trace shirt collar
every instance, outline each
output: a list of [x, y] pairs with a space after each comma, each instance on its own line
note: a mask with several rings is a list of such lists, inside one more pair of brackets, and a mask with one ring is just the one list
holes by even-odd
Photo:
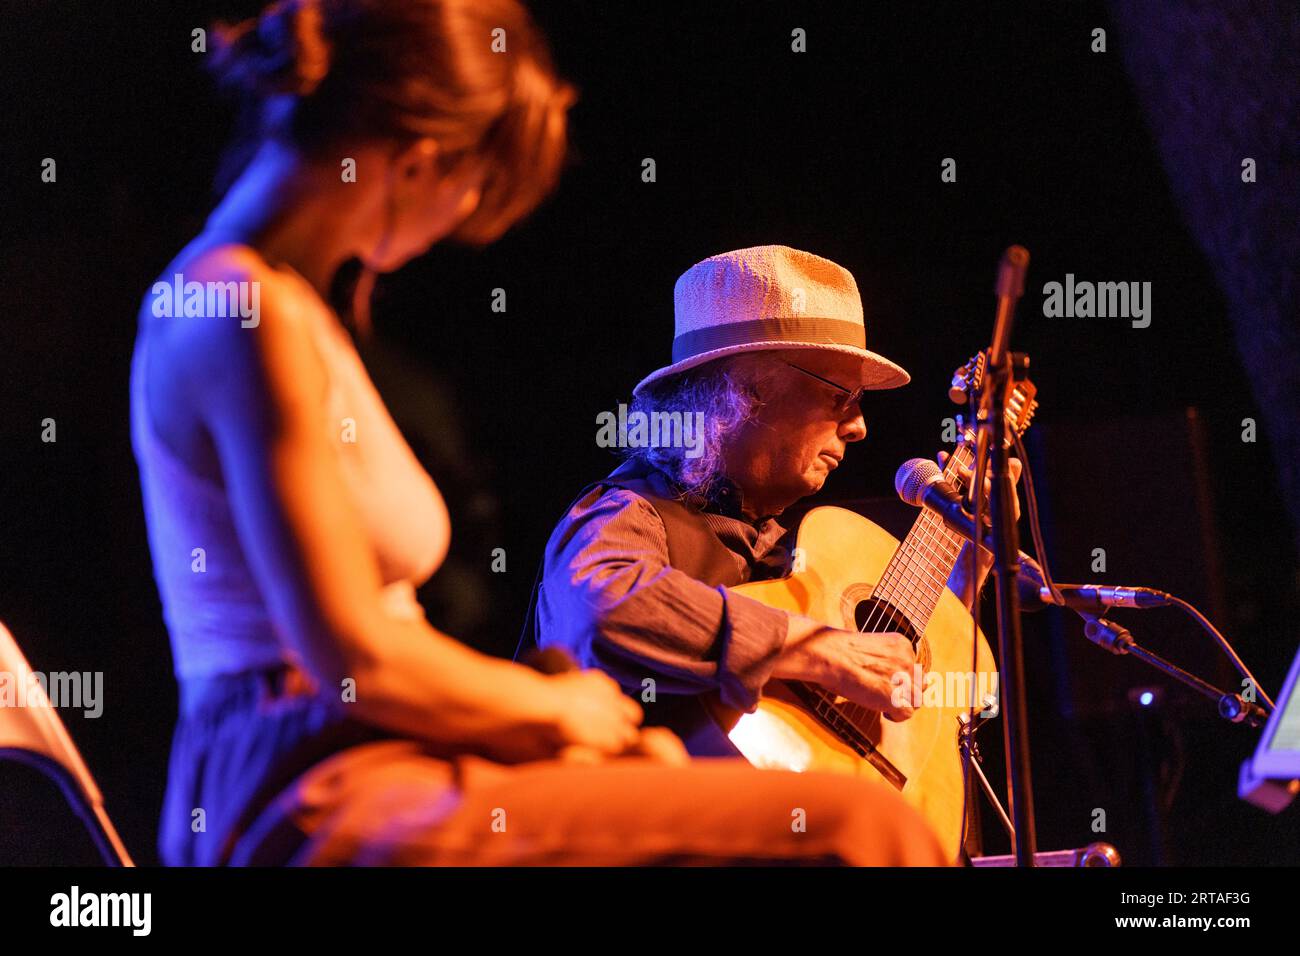
[[721, 476], [712, 485], [708, 494], [703, 496], [697, 495], [691, 496], [692, 503], [703, 510], [744, 522], [762, 530], [775, 520], [776, 515], [764, 515], [752, 520], [745, 515], [743, 508], [744, 501], [743, 492], [732, 480]]
[[[751, 520], [745, 516], [743, 509], [743, 491], [731, 480], [720, 475], [712, 484], [709, 492], [705, 495], [687, 492], [666, 471], [650, 466], [645, 472], [652, 484], [658, 484], [661, 493], [668, 497], [674, 497], [693, 508], [743, 522], [762, 532], [768, 529], [770, 524], [776, 521], [777, 515], [767, 515]], [[633, 472], [626, 463], [613, 473], [615, 477], [625, 470]]]

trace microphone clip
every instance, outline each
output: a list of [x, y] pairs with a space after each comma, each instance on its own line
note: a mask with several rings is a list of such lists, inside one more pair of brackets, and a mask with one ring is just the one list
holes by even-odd
[[1097, 615], [1077, 609], [1077, 613], [1085, 620], [1084, 633], [1088, 639], [1110, 653], [1119, 656], [1127, 654], [1134, 641], [1129, 631], [1117, 623], [1106, 618], [1105, 613]]

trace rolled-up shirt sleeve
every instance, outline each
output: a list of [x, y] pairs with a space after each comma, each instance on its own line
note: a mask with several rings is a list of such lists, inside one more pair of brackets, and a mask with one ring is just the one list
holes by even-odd
[[728, 707], [752, 711], [784, 645], [788, 627], [787, 614], [725, 588], [709, 586], [670, 566], [665, 526], [651, 502], [629, 490], [596, 488], [579, 500], [555, 529], [546, 547], [538, 612], [540, 646], [565, 648], [581, 665], [606, 670], [627, 690], [640, 692], [647, 677], [654, 680], [657, 693], [696, 693], [717, 690]]

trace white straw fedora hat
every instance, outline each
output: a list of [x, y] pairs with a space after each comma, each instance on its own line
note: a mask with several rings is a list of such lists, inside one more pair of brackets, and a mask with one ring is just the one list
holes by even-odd
[[654, 382], [720, 358], [746, 352], [780, 349], [813, 349], [853, 355], [861, 359], [861, 385], [870, 389], [888, 389], [906, 384], [911, 378], [901, 366], [866, 348], [864, 314], [856, 282], [848, 270], [822, 257], [781, 245], [766, 245], [728, 252], [703, 260], [686, 271], [677, 281], [674, 291], [675, 333], [671, 365], [655, 370], [634, 388], [635, 395]]

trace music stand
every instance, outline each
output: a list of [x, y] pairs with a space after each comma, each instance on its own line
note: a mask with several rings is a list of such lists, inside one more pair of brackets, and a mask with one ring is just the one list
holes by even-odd
[[1239, 797], [1272, 813], [1281, 813], [1300, 793], [1300, 694], [1296, 693], [1300, 678], [1300, 650], [1298, 650], [1274, 709], [1270, 715], [1254, 755], [1242, 763], [1239, 776]]

